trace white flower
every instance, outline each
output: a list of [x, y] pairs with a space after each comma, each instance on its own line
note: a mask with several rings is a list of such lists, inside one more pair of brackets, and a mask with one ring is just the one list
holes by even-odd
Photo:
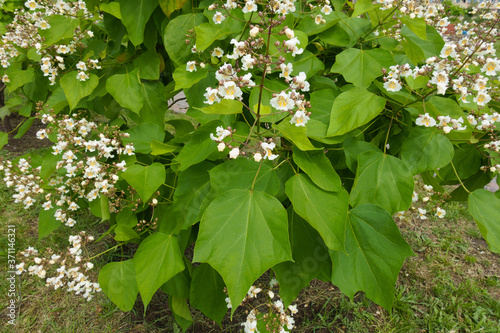
[[402, 87], [398, 80], [394, 78], [391, 78], [383, 84], [384, 87], [387, 91], [396, 92], [402, 89]]
[[318, 25], [324, 23], [325, 20], [324, 20], [322, 15], [321, 14], [317, 14], [319, 15], [316, 15], [315, 19], [315, 23]]
[[419, 126], [432, 127], [436, 125], [436, 120], [427, 113], [423, 114], [425, 115], [420, 115], [416, 120], [416, 125]]
[[290, 85], [291, 88], [295, 90], [295, 89], [299, 89], [304, 92], [310, 91], [309, 90], [310, 86], [309, 82], [306, 81], [306, 77], [307, 79], [305, 72], [300, 72], [299, 75], [294, 77], [292, 82]]
[[281, 65], [280, 63], [280, 68], [282, 71], [283, 72], [279, 74], [279, 77], [287, 79], [290, 79], [290, 74], [291, 74], [293, 70], [293, 66], [292, 63], [284, 64], [283, 62]]
[[275, 143], [274, 142], [270, 143], [262, 142], [261, 144], [261, 148], [265, 150], [264, 159], [266, 159], [273, 160], [280, 156], [272, 153], [272, 151], [275, 147]]
[[211, 55], [214, 57], [220, 58], [224, 55], [224, 51], [219, 47], [215, 47], [212, 52]]
[[249, 32], [250, 37], [255, 38], [258, 34], [260, 31], [260, 30], [258, 26], [254, 26]]
[[196, 62], [194, 61], [188, 61], [186, 65], [186, 70], [190, 72], [196, 71], [197, 70], [196, 66]]
[[213, 17], [213, 20], [215, 24], [221, 24], [225, 19], [224, 15], [220, 12], [217, 11]]
[[425, 214], [427, 213], [425, 209], [419, 208], [418, 207], [419, 218], [423, 220], [428, 218], [427, 217]]
[[89, 77], [85, 72], [81, 71], [77, 74], [76, 78], [81, 81], [87, 81], [85, 80], [89, 79]]
[[436, 216], [440, 218], [444, 218], [446, 214], [446, 211], [443, 209], [439, 207], [437, 207], [437, 211], [435, 215]]
[[479, 106], [485, 106], [490, 100], [491, 102], [491, 97], [486, 92], [486, 90], [482, 90], [478, 92], [477, 96], [473, 98], [473, 101]]
[[295, 105], [294, 101], [289, 97], [291, 93], [287, 93], [283, 90], [280, 94], [270, 100], [270, 105], [278, 110], [280, 110], [287, 111], [293, 108]]
[[240, 152], [239, 148], [235, 147], [237, 148], [234, 148], [230, 151], [229, 156], [231, 159], [235, 159], [239, 156]]
[[255, 158], [253, 159], [257, 162], [260, 162], [262, 158], [262, 155], [259, 153], [255, 153], [253, 158]]
[[328, 5], [326, 5], [322, 7], [321, 12], [325, 14], [326, 15], [330, 15], [332, 11], [332, 7]]
[[211, 105], [220, 101], [220, 97], [218, 95], [219, 90], [207, 86], [205, 95], [204, 96], [206, 99], [207, 100], [203, 102], [210, 105]]
[[286, 38], [293, 39], [295, 37], [294, 32], [294, 31], [289, 28], [286, 28], [284, 32], [286, 33], [284, 34], [288, 37]]
[[240, 88], [236, 85], [236, 83], [232, 81], [227, 81], [229, 82], [224, 82], [224, 84], [223, 85], [219, 87], [219, 93], [224, 99], [228, 99], [233, 100], [236, 98], [240, 98], [242, 96], [242, 92]]
[[412, 202], [414, 202], [414, 203], [418, 201], [419, 197], [418, 196], [418, 192], [417, 194], [414, 190], [413, 193], [412, 198]]
[[214, 136], [211, 132], [210, 134], [210, 138], [215, 141], [219, 142], [221, 141], [228, 136], [231, 135], [231, 131], [228, 130], [223, 128], [222, 126], [218, 126], [216, 129], [216, 136]]
[[219, 152], [225, 151], [224, 150], [226, 147], [225, 143], [221, 142], [217, 145], [217, 147]]
[[254, 1], [255, 0], [247, 0], [244, 7], [243, 6], [242, 12], [245, 13], [252, 12], [256, 12], [257, 10], [257, 6]]
[[293, 124], [298, 127], [301, 126], [305, 126], [310, 117], [308, 117], [304, 111], [298, 110], [300, 111], [297, 111], [290, 121], [291, 124]]
[[252, 57], [252, 55], [248, 54], [246, 55], [245, 55], [241, 58], [242, 64], [242, 69], [246, 71], [253, 68], [254, 64], [256, 64], [257, 60]]
[[496, 71], [500, 71], [500, 60], [497, 60], [497, 58], [493, 59], [491, 58], [487, 58], [486, 61], [485, 65], [483, 66], [481, 70], [487, 75], [490, 76], [494, 76], [496, 75]]
[[292, 52], [292, 56], [303, 53], [303, 49], [298, 49], [297, 45], [301, 43], [300, 42], [298, 39], [298, 38], [295, 37], [289, 40], [285, 41], [284, 42], [284, 46], [289, 50], [287, 51]]

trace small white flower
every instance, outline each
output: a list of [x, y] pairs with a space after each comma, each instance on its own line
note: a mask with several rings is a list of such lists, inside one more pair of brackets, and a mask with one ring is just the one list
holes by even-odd
[[225, 19], [224, 15], [220, 12], [217, 11], [213, 17], [213, 20], [215, 24], [221, 24]]
[[259, 153], [255, 153], [253, 158], [255, 158], [253, 159], [257, 162], [260, 162], [262, 158], [262, 155]]
[[402, 89], [402, 87], [398, 80], [394, 78], [392, 78], [390, 79], [384, 83], [384, 87], [387, 91], [396, 92]]
[[234, 148], [230, 151], [229, 156], [231, 159], [235, 159], [239, 156], [240, 152], [239, 148], [237, 147], [235, 148]]
[[298, 111], [297, 111], [290, 121], [290, 123], [295, 125], [297, 127], [302, 126], [304, 127], [310, 118], [311, 117], [307, 116], [305, 112], [300, 110]]
[[196, 62], [194, 61], [188, 61], [186, 65], [186, 70], [190, 72], [196, 71], [197, 70], [196, 66]]
[[81, 71], [77, 74], [77, 79], [83, 82], [84, 81], [85, 81], [90, 78], [89, 77], [85, 72]]
[[219, 142], [221, 141], [228, 136], [231, 135], [231, 131], [228, 130], [223, 128], [222, 126], [218, 126], [216, 129], [216, 136], [213, 135], [213, 133], [210, 133], [210, 138], [215, 141]]
[[220, 142], [217, 147], [219, 152], [225, 151], [223, 150], [227, 147], [226, 146], [224, 142]]
[[425, 209], [419, 208], [418, 207], [419, 218], [423, 220], [428, 218], [427, 217], [425, 214], [427, 213]]
[[446, 214], [446, 211], [443, 209], [439, 207], [437, 207], [437, 211], [435, 215], [436, 216], [440, 218], [444, 218]]
[[273, 160], [280, 156], [272, 153], [272, 151], [275, 147], [275, 143], [274, 142], [270, 143], [262, 142], [261, 144], [261, 148], [265, 150], [264, 159], [266, 159]]

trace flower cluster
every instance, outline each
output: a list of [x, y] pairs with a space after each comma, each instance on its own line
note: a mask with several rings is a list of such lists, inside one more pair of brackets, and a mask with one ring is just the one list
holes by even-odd
[[[246, 321], [241, 324], [245, 333], [257, 333], [261, 332], [258, 328], [259, 321], [261, 321], [267, 332], [274, 332], [285, 333], [291, 331], [295, 326], [295, 321], [293, 317], [298, 311], [297, 305], [289, 305], [287, 309], [278, 295], [272, 289], [279, 283], [273, 278], [268, 287], [258, 286], [251, 286], [245, 298], [241, 304], [251, 306], [254, 308], [248, 313]], [[228, 308], [233, 308], [230, 300], [228, 296], [225, 300]]]
[[[41, 56], [40, 65], [40, 69], [49, 80], [51, 85], [55, 84], [56, 78], [60, 75], [60, 71], [67, 70], [66, 57], [64, 56], [73, 54], [80, 48], [84, 48], [86, 40], [94, 36], [92, 30], [83, 30], [79, 27], [76, 28], [72, 40], [68, 43], [60, 43], [51, 45], [47, 45], [44, 38], [40, 33], [40, 31], [52, 29], [50, 23], [52, 16], [59, 15], [64, 16], [73, 20], [80, 19], [95, 21], [100, 19], [100, 17], [95, 17], [87, 10], [85, 2], [81, 0], [74, 2], [66, 2], [62, 0], [53, 1], [35, 0], [27, 0], [24, 5], [27, 7], [16, 11], [13, 22], [7, 26], [8, 31], [2, 36], [2, 42], [0, 46], [0, 63], [3, 68], [8, 68], [12, 62], [16, 61], [20, 54], [19, 50], [24, 49], [35, 48], [37, 54]], [[88, 59], [86, 64], [80, 61], [77, 66], [93, 68], [99, 68], [97, 61]], [[85, 74], [86, 69], [79, 69], [78, 79], [85, 80], [89, 77]], [[6, 73], [1, 80], [4, 82], [10, 82], [9, 78]]]
[[[30, 275], [38, 276], [46, 281], [46, 286], [50, 286], [56, 289], [67, 286], [67, 292], [75, 292], [75, 294], [82, 294], [83, 298], [89, 301], [93, 298], [94, 293], [102, 290], [97, 282], [91, 282], [85, 272], [90, 270], [95, 266], [89, 261], [82, 260], [82, 247], [94, 240], [93, 236], [87, 236], [83, 230], [80, 234], [68, 237], [71, 245], [63, 255], [54, 254], [52, 249], [48, 249], [49, 258], [38, 257], [38, 250], [31, 247], [19, 253], [21, 261], [16, 267], [16, 273], [19, 275], [26, 272]], [[31, 260], [35, 263], [26, 268], [27, 264], [26, 260]], [[48, 274], [54, 274], [50, 277], [47, 277]]]
[[37, 138], [42, 139], [54, 135], [57, 142], [52, 148], [52, 154], [59, 157], [55, 165], [57, 172], [48, 179], [40, 179], [40, 167], [32, 168], [29, 162], [25, 159], [20, 159], [15, 166], [9, 160], [0, 165], [5, 175], [3, 179], [8, 187], [13, 186], [16, 192], [14, 198], [16, 202], [22, 202], [27, 210], [33, 204], [39, 195], [44, 194], [42, 201], [43, 210], [53, 210], [55, 219], [70, 227], [74, 226], [76, 222], [70, 215], [81, 207], [77, 203], [81, 198], [91, 202], [103, 195], [108, 197], [111, 201], [110, 210], [114, 211], [119, 205], [119, 192], [114, 186], [119, 178], [118, 174], [126, 169], [126, 161], [122, 158], [126, 155], [134, 155], [134, 148], [132, 144], [122, 145], [121, 138], [126, 135], [111, 127], [98, 128], [96, 124], [85, 119], [75, 120], [76, 115], [55, 117], [44, 113], [41, 117], [43, 123], [48, 125], [47, 129], [42, 129], [37, 132]]
[[[445, 217], [446, 213], [446, 210], [439, 206], [439, 202], [445, 202], [438, 198], [446, 196], [446, 194], [439, 193], [434, 190], [432, 185], [427, 185], [423, 184], [421, 193], [413, 192], [412, 201], [413, 205], [409, 211], [415, 213], [417, 218], [423, 220], [428, 219], [428, 215], [429, 211], [435, 211], [434, 216], [441, 219]], [[401, 211], [396, 214], [397, 219], [404, 220], [408, 217], [405, 215], [406, 211]]]

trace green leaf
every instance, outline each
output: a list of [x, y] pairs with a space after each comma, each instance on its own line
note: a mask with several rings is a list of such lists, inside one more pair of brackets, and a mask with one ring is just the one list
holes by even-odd
[[286, 308], [294, 301], [302, 289], [309, 285], [311, 279], [326, 277], [329, 281], [331, 274], [331, 261], [329, 255], [328, 249], [318, 233], [309, 224], [293, 211], [290, 206], [288, 210], [289, 231], [293, 257], [294, 262], [287, 261], [274, 266], [273, 269], [279, 282], [279, 294]]
[[342, 186], [340, 178], [333, 167], [329, 159], [325, 155], [324, 151], [309, 151], [303, 152], [295, 147], [293, 149], [293, 160], [311, 179], [317, 186], [326, 191], [336, 192], [341, 190]]
[[140, 120], [145, 123], [154, 123], [161, 127], [159, 128], [164, 128], [164, 124], [165, 114], [167, 110], [166, 105], [167, 100], [164, 95], [164, 88], [163, 84], [158, 81], [153, 82], [144, 82], [142, 85], [143, 106], [140, 112]]
[[393, 214], [399, 211], [404, 211], [408, 209], [412, 201], [414, 183], [412, 175], [404, 163], [399, 159], [393, 156], [384, 154], [380, 152], [369, 151], [363, 153], [358, 156], [358, 164], [355, 181], [350, 196], [350, 204], [354, 207], [366, 203], [370, 203], [378, 205]]
[[371, 0], [358, 0], [354, 5], [354, 10], [351, 16], [352, 18], [357, 17], [371, 10], [375, 7]]
[[308, 177], [303, 174], [297, 174], [289, 179], [286, 183], [285, 191], [293, 206], [294, 211], [308, 222], [312, 227], [318, 231], [328, 248], [341, 251], [344, 249], [344, 240], [345, 226], [348, 208], [348, 193], [343, 189], [338, 192], [327, 192], [316, 186]]
[[226, 295], [224, 291], [225, 284], [221, 276], [209, 264], [201, 264], [195, 268], [193, 272], [190, 293], [190, 305], [195, 308], [201, 311], [209, 318], [215, 321], [220, 325], [228, 309], [225, 301]]
[[209, 22], [203, 23], [195, 27], [196, 35], [196, 47], [198, 51], [203, 51], [209, 47], [214, 41], [219, 40], [226, 38], [229, 34], [240, 31], [242, 30], [243, 26], [238, 27], [238, 30], [232, 28], [226, 23], [233, 19], [227, 18], [222, 24], [214, 25], [213, 22]]
[[186, 47], [185, 36], [189, 30], [194, 28], [207, 20], [203, 14], [204, 13], [197, 13], [195, 14], [186, 14], [178, 16], [169, 22], [163, 33], [163, 44], [171, 60], [178, 66], [186, 66], [186, 62], [192, 58], [191, 47]]
[[279, 181], [273, 167], [264, 163], [260, 164], [250, 159], [239, 158], [234, 160], [230, 160], [218, 165], [210, 170], [210, 177], [212, 190], [216, 195], [232, 189], [242, 189], [251, 190], [252, 186], [254, 190], [265, 192], [273, 196], [277, 195], [279, 188]]
[[117, 226], [114, 231], [116, 236], [113, 238], [117, 241], [126, 241], [131, 240], [137, 238], [139, 238], [139, 236], [130, 226], [126, 225], [117, 225]]
[[348, 91], [340, 94], [334, 101], [332, 106], [332, 110], [330, 118], [330, 124], [327, 132], [327, 136], [335, 136], [342, 135], [369, 122], [383, 111], [386, 101], [384, 98], [371, 93], [364, 89], [360, 88], [353, 88]]
[[38, 229], [39, 239], [40, 239], [48, 235], [53, 231], [57, 229], [60, 225], [61, 227], [61, 222], [57, 220], [56, 219], [54, 215], [56, 211], [56, 207], [48, 210], [41, 210], [39, 214]]
[[164, 143], [156, 140], [152, 140], [150, 144], [151, 152], [151, 154], [155, 156], [162, 155], [174, 152], [178, 147], [167, 144]]
[[343, 142], [343, 147], [346, 158], [346, 163], [349, 169], [354, 173], [356, 172], [358, 157], [363, 152], [369, 151], [382, 152], [379, 148], [373, 144], [365, 141], [359, 140], [353, 137], [349, 137]]
[[388, 68], [394, 64], [392, 56], [390, 52], [380, 48], [368, 50], [362, 50], [354, 48], [350, 48], [345, 50], [336, 56], [336, 61], [332, 67], [331, 72], [342, 74], [346, 81], [353, 83], [357, 87], [368, 88], [375, 78], [383, 75], [382, 70], [384, 68]]
[[100, 11], [110, 14], [121, 20], [122, 18], [120, 8], [120, 3], [116, 2], [112, 2], [108, 3], [101, 3], [99, 6]]
[[201, 111], [206, 114], [237, 114], [242, 112], [243, 105], [241, 101], [237, 100], [223, 99], [218, 103], [201, 108], [194, 108]]
[[123, 311], [131, 311], [135, 303], [139, 291], [137, 286], [135, 269], [133, 260], [127, 260], [125, 261], [108, 263], [100, 270], [98, 282], [104, 294], [116, 305]]
[[438, 172], [439, 178], [445, 181], [450, 181], [454, 184], [458, 182], [457, 173], [462, 180], [467, 179], [475, 174], [479, 171], [482, 164], [482, 158], [481, 153], [473, 145], [469, 144], [463, 144], [455, 147], [452, 161], [455, 169], [451, 166], [451, 163], [445, 166], [440, 168]]
[[210, 138], [210, 133], [216, 133], [216, 128], [224, 125], [220, 120], [215, 120], [199, 127], [192, 136], [190, 141], [186, 143], [186, 144], [174, 160], [180, 164], [179, 171], [184, 171], [192, 165], [196, 164], [206, 159], [217, 147], [217, 142]]
[[198, 67], [196, 71], [190, 72], [186, 70], [186, 66], [180, 66], [175, 69], [173, 74], [173, 78], [175, 82], [175, 90], [181, 90], [179, 89], [189, 88], [198, 82], [206, 77], [208, 73], [208, 67], [202, 68]]
[[139, 78], [138, 67], [132, 71], [125, 74], [116, 74], [108, 78], [106, 82], [106, 89], [116, 100], [121, 106], [129, 109], [138, 114], [143, 106], [142, 85]]
[[410, 18], [410, 16], [403, 16], [399, 17], [399, 19], [402, 23], [406, 25], [411, 31], [417, 35], [420, 39], [425, 40], [427, 39], [427, 31], [426, 27], [427, 25], [424, 18]]
[[170, 305], [176, 321], [182, 329], [184, 333], [187, 329], [194, 321], [191, 314], [188, 303], [186, 298], [179, 297], [174, 295], [170, 296]]
[[117, 225], [123, 225], [128, 226], [132, 228], [136, 226], [138, 221], [137, 216], [134, 211], [133, 212], [131, 208], [128, 207], [124, 207], [116, 216], [116, 221]]
[[206, 161], [204, 161], [190, 167], [186, 170], [179, 173], [177, 185], [174, 195], [173, 204], [169, 207], [164, 215], [167, 219], [164, 225], [161, 225], [162, 231], [176, 233], [191, 226], [200, 220], [205, 208], [204, 201], [210, 194], [211, 187], [209, 171], [214, 165]]
[[160, 72], [160, 66], [161, 64], [160, 55], [153, 51], [147, 51], [139, 56], [138, 58], [134, 60], [134, 66], [139, 68], [140, 78], [148, 80], [159, 80]]
[[427, 170], [433, 170], [445, 166], [452, 160], [454, 153], [453, 145], [451, 143], [446, 137], [439, 133], [430, 129], [421, 127], [414, 127], [405, 141], [404, 141], [401, 152], [401, 158], [413, 175], [419, 174]]
[[430, 57], [439, 55], [445, 43], [439, 33], [434, 27], [427, 25], [426, 28], [426, 33], [427, 39], [422, 39], [413, 32], [409, 27], [405, 26], [401, 29], [401, 35], [405, 40], [403, 47], [407, 55], [414, 64], [416, 64], [421, 61]]
[[232, 313], [244, 298], [253, 282], [266, 271], [278, 263], [292, 259], [288, 233], [286, 211], [278, 200], [266, 193], [239, 189], [234, 189], [223, 193], [210, 203], [203, 215], [195, 248], [193, 261], [209, 263], [222, 276], [227, 286], [229, 296], [233, 305]]
[[27, 68], [29, 69], [23, 70], [8, 70], [7, 73], [9, 77], [10, 82], [6, 83], [7, 88], [11, 91], [13, 91], [18, 88], [23, 86], [28, 83], [33, 81], [34, 77], [34, 69], [31, 67]]
[[68, 39], [73, 38], [75, 34], [75, 29], [79, 26], [79, 21], [75, 18], [70, 18], [69, 16], [57, 15], [53, 15], [49, 17], [48, 22], [50, 26], [50, 29], [40, 30], [38, 31], [39, 35], [44, 38], [44, 44], [48, 46], [52, 45], [62, 39]]
[[122, 138], [123, 143], [133, 143], [136, 152], [147, 154], [152, 153], [152, 148], [151, 146], [153, 141], [163, 142], [165, 136], [165, 132], [159, 125], [152, 123], [144, 123], [136, 126], [131, 129], [126, 131], [130, 136]]
[[161, 8], [167, 17], [171, 17], [169, 16], [176, 10], [182, 9], [182, 8], [187, 1], [188, 0], [159, 0], [159, 3]]
[[118, 0], [120, 6], [121, 20], [127, 30], [130, 41], [136, 46], [142, 43], [144, 39], [144, 32], [146, 24], [154, 10], [158, 5], [158, 0], [137, 0], [133, 1], [123, 0]]
[[[342, 19], [348, 18], [343, 12], [338, 11], [334, 11], [329, 15], [323, 15], [323, 19], [327, 22], [319, 25], [315, 23], [315, 18], [310, 15], [305, 15], [298, 25], [294, 30], [298, 30], [304, 32], [309, 36], [317, 34], [325, 30], [334, 25]], [[298, 45], [301, 47], [305, 48], [306, 45]]]
[[410, 247], [401, 235], [390, 214], [380, 207], [370, 204], [365, 204], [349, 211], [346, 233], [345, 252], [331, 251], [331, 257], [333, 262], [332, 281], [344, 293], [352, 299], [357, 291], [363, 291], [366, 296], [389, 311], [392, 309], [395, 292], [395, 282], [406, 257], [414, 255]]
[[156, 162], [148, 166], [144, 166], [135, 164], [128, 167], [125, 172], [122, 173], [122, 178], [124, 179], [137, 191], [143, 202], [147, 202], [153, 193], [164, 183], [166, 175], [165, 167], [160, 163]]
[[58, 114], [62, 109], [68, 105], [68, 101], [64, 92], [63, 88], [59, 85], [52, 93], [49, 98], [48, 97], [47, 103], [50, 109], [52, 109], [55, 114]]
[[8, 133], [2, 132], [0, 132], [0, 149], [8, 143]]
[[479, 189], [469, 194], [469, 213], [473, 216], [480, 231], [489, 246], [491, 251], [500, 254], [500, 199], [490, 192], [483, 189]]
[[183, 271], [185, 267], [179, 247], [178, 241], [176, 237], [172, 235], [167, 235], [159, 232], [149, 236], [142, 241], [134, 256], [133, 261], [135, 267], [137, 287], [141, 295], [145, 310], [155, 292], [167, 281], [177, 274]]
[[14, 139], [18, 139], [22, 137], [31, 127], [35, 119], [36, 118], [29, 118], [20, 126], [17, 133], [14, 137]]
[[99, 84], [99, 80], [98, 76], [92, 73], [89, 73], [89, 79], [82, 81], [78, 80], [77, 77], [78, 71], [73, 71], [64, 75], [60, 80], [60, 84], [66, 96], [69, 105], [71, 110], [73, 110], [77, 106], [79, 101], [83, 98], [90, 95]]
[[336, 24], [327, 30], [321, 33], [319, 36], [323, 41], [331, 45], [345, 47], [349, 45], [351, 41], [351, 37], [345, 29], [346, 25], [344, 24]]
[[299, 149], [303, 151], [314, 150], [318, 150], [323, 148], [318, 148], [314, 146], [306, 136], [306, 127], [302, 126], [296, 126], [290, 123], [289, 119], [282, 120], [278, 125], [273, 124], [273, 128], [279, 130], [282, 135], [289, 140], [295, 144]]

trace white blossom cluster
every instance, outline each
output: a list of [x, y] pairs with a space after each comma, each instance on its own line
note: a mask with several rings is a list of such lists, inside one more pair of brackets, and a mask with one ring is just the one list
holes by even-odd
[[[57, 119], [45, 113], [42, 117], [42, 122], [48, 125], [47, 129], [42, 129], [37, 132], [37, 138], [43, 139], [54, 133], [58, 142], [52, 146], [53, 154], [61, 157], [56, 165], [57, 173], [45, 182], [39, 177], [40, 167], [32, 168], [27, 160], [21, 158], [17, 165], [12, 166], [12, 162], [7, 161], [0, 164], [0, 168], [4, 173], [4, 181], [7, 187], [13, 187], [17, 193], [13, 196], [16, 202], [22, 202], [27, 210], [33, 204], [39, 195], [45, 193], [41, 203], [44, 210], [56, 209], [54, 215], [57, 220], [69, 227], [73, 227], [76, 222], [70, 215], [80, 208], [77, 202], [80, 198], [92, 201], [103, 195], [107, 196], [111, 200], [110, 210], [114, 212], [118, 203], [117, 190], [114, 186], [119, 178], [118, 174], [126, 169], [126, 162], [122, 159], [124, 155], [135, 155], [133, 144], [122, 145], [121, 137], [127, 135], [110, 128], [104, 128], [94, 132], [98, 125], [85, 119], [75, 120], [76, 114], [72, 117], [64, 116]], [[116, 161], [121, 158], [121, 162]]]
[[[435, 216], [441, 219], [445, 217], [447, 211], [432, 202], [432, 196], [440, 193], [435, 192], [432, 185], [425, 185], [425, 183], [422, 187], [423, 190], [421, 194], [423, 196], [420, 198], [417, 192], [413, 191], [412, 199], [412, 203], [415, 205], [420, 202], [426, 207], [411, 207], [411, 210], [415, 212], [418, 219], [424, 220], [428, 219], [428, 210], [435, 210]], [[397, 219], [404, 220], [408, 217], [405, 215], [406, 211], [399, 211], [396, 215]]]
[[[97, 282], [91, 282], [85, 272], [90, 270], [95, 266], [89, 261], [83, 263], [82, 256], [82, 246], [94, 240], [92, 236], [87, 236], [83, 230], [79, 235], [69, 236], [69, 242], [71, 246], [64, 255], [53, 254], [48, 258], [42, 258], [38, 257], [38, 250], [31, 247], [20, 253], [22, 260], [32, 260], [34, 264], [25, 269], [28, 264], [24, 261], [16, 265], [16, 273], [19, 275], [26, 272], [30, 275], [34, 275], [45, 280], [46, 286], [50, 286], [56, 289], [66, 286], [68, 292], [75, 292], [76, 295], [82, 294], [83, 298], [89, 301], [93, 298], [94, 293], [102, 290]], [[47, 270], [54, 275], [47, 278]], [[49, 249], [49, 253], [53, 253], [53, 250]], [[55, 267], [57, 263], [58, 268]]]
[[[279, 296], [273, 292], [273, 288], [278, 284], [276, 279], [274, 277], [270, 283], [269, 288], [263, 288], [255, 286], [251, 286], [242, 304], [248, 303], [254, 308], [248, 313], [246, 321], [240, 324], [243, 326], [245, 333], [260, 333], [257, 326], [259, 321], [262, 321], [265, 325], [267, 332], [276, 332], [283, 333], [290, 332], [295, 326], [295, 321], [293, 317], [298, 311], [297, 305], [290, 305], [285, 309], [282, 301]], [[233, 308], [229, 296], [225, 299], [228, 308]], [[259, 296], [265, 303], [254, 306]], [[262, 307], [264, 311], [259, 311], [258, 307]]]
[[[7, 26], [8, 31], [2, 36], [2, 43], [0, 43], [0, 65], [4, 68], [8, 68], [12, 62], [15, 62], [20, 54], [17, 48], [28, 49], [34, 47], [37, 54], [41, 55], [40, 65], [40, 69], [49, 80], [51, 85], [55, 84], [56, 78], [60, 75], [60, 71], [67, 70], [65, 55], [70, 55], [75, 53], [78, 48], [83, 48], [85, 39], [93, 37], [93, 32], [89, 30], [82, 31], [79, 26], [75, 30], [73, 38], [69, 43], [63, 44], [46, 45], [44, 40], [39, 31], [51, 29], [49, 22], [51, 17], [55, 15], [62, 15], [71, 19], [76, 19], [80, 18], [94, 21], [95, 17], [87, 10], [85, 2], [81, 0], [74, 2], [66, 2], [62, 0], [53, 1], [47, 0], [29, 0], [24, 3], [25, 7], [16, 11], [13, 22]], [[87, 63], [79, 62], [76, 66], [94, 68], [100, 68], [95, 60], [88, 59]], [[83, 81], [87, 79], [86, 69], [80, 69], [77, 78]], [[6, 73], [2, 78], [2, 82], [11, 82]]]

